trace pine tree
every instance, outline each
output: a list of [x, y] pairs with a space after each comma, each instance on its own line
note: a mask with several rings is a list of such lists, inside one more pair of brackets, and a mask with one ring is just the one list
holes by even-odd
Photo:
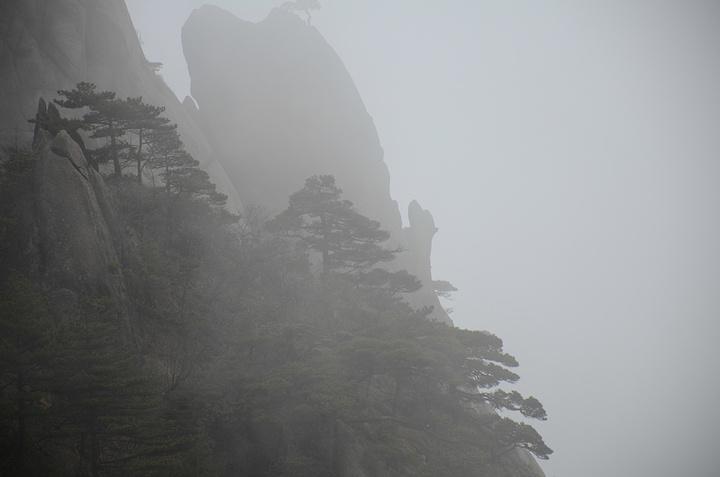
[[291, 196], [288, 208], [274, 219], [269, 225], [272, 230], [283, 231], [301, 240], [306, 246], [320, 255], [324, 276], [331, 272], [350, 273], [366, 271], [379, 263], [391, 261], [397, 252], [382, 246], [390, 237], [389, 233], [381, 229], [379, 222], [370, 219], [357, 212], [352, 202], [342, 199], [342, 190], [336, 186], [334, 177], [330, 175], [308, 177], [305, 183], [305, 187]]
[[44, 414], [49, 404], [47, 388], [52, 375], [50, 368], [52, 361], [51, 330], [52, 324], [45, 299], [27, 278], [17, 275], [4, 280], [0, 285], [0, 375], [0, 453], [0, 475], [28, 475], [40, 470], [33, 466], [33, 456], [36, 452], [35, 445], [38, 439], [38, 418]]
[[193, 445], [192, 419], [188, 419], [183, 427], [178, 419], [184, 416], [175, 405], [167, 406], [163, 398], [161, 382], [143, 363], [135, 347], [124, 337], [113, 307], [104, 299], [83, 300], [78, 318], [64, 323], [58, 333], [61, 347], [55, 357], [54, 370], [56, 377], [53, 389], [54, 401], [52, 410], [59, 439], [65, 440], [69, 435], [77, 451], [81, 474], [92, 476], [137, 474], [143, 467], [157, 465], [158, 460], [170, 459]]
[[77, 127], [91, 133], [91, 138], [105, 140], [105, 144], [91, 151], [83, 151], [90, 152], [89, 157], [96, 165], [108, 161], [112, 161], [115, 176], [119, 178], [122, 174], [122, 168], [120, 155], [122, 151], [127, 150], [128, 144], [123, 138], [126, 133], [125, 121], [129, 113], [127, 103], [117, 98], [115, 92], [105, 91], [97, 91], [96, 85], [86, 82], [81, 82], [72, 90], [61, 90], [57, 93], [64, 99], [55, 99], [55, 103], [64, 108], [71, 109], [88, 109], [82, 117], [81, 124]]
[[178, 133], [176, 125], [167, 125], [169, 126], [151, 131], [147, 138], [148, 146], [148, 167], [152, 169], [161, 171], [161, 175], [165, 186], [166, 192], [170, 194], [170, 179], [172, 172], [178, 169], [190, 167], [197, 167], [198, 163], [185, 149]]
[[163, 117], [164, 107], [151, 105], [143, 102], [142, 97], [117, 98], [115, 92], [105, 91], [97, 91], [96, 85], [86, 82], [81, 82], [72, 90], [62, 90], [57, 93], [62, 97], [54, 102], [67, 109], [87, 109], [81, 120], [64, 120], [63, 129], [71, 125], [74, 130], [83, 129], [91, 133], [91, 138], [105, 140], [105, 144], [89, 152], [92, 159], [97, 163], [112, 161], [115, 177], [121, 177], [123, 168], [121, 154], [127, 151], [128, 158], [135, 164], [137, 181], [142, 184], [142, 174], [150, 158], [147, 150], [153, 141], [153, 135], [157, 134], [170, 133], [176, 129], [176, 125], [170, 124], [169, 119]]
[[227, 195], [217, 192], [215, 184], [211, 182], [208, 174], [204, 171], [196, 167], [185, 166], [187, 167], [180, 167], [170, 171], [167, 189], [181, 197], [205, 200], [204, 201], [213, 206], [221, 206], [226, 203]]
[[143, 102], [141, 97], [127, 98], [123, 103], [123, 123], [127, 134], [136, 137], [131, 149], [131, 157], [136, 166], [137, 178], [138, 183], [142, 183], [142, 175], [145, 167], [150, 159], [145, 149], [149, 147], [154, 134], [159, 134], [168, 133], [177, 127], [174, 125], [170, 125], [170, 120], [160, 115], [164, 112], [165, 108], [161, 106], [154, 106]]

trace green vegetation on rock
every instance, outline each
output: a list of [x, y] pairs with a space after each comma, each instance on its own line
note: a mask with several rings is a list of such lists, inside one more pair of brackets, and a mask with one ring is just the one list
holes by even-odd
[[[429, 309], [414, 310], [402, 299], [421, 285], [410, 273], [382, 268], [399, 251], [385, 247], [388, 234], [344, 199], [332, 176], [313, 176], [289, 200], [288, 209], [272, 219], [252, 211], [239, 218], [222, 208], [224, 199], [182, 145], [173, 125], [161, 118], [162, 108], [143, 104], [141, 99], [120, 100], [85, 83], [61, 94], [60, 106], [85, 111], [79, 120], [37, 115], [38, 133], [33, 151], [6, 150], [0, 177], [0, 467], [1, 475], [318, 476], [513, 476], [504, 457], [521, 447], [544, 459], [552, 453], [532, 426], [498, 415], [495, 411], [515, 412], [524, 418], [546, 419], [541, 402], [502, 387], [518, 380], [516, 359], [504, 352], [502, 341], [492, 334], [455, 328], [428, 320]], [[73, 239], [38, 233], [45, 226], [35, 207], [42, 189], [38, 161], [57, 160], [82, 185], [87, 179], [81, 162], [52, 151], [47, 142], [62, 129], [88, 140], [80, 148], [92, 158], [91, 167], [105, 175], [102, 187], [82, 189], [91, 203], [110, 204], [97, 225], [113, 232], [112, 241], [87, 241], [87, 256], [106, 255], [105, 269], [93, 275], [93, 282], [56, 279], [55, 264], [77, 261], [56, 241]]]

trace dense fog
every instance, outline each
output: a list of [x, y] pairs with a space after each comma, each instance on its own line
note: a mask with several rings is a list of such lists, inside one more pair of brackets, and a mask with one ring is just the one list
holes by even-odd
[[[392, 196], [404, 207], [414, 198], [432, 212], [439, 230], [433, 245], [433, 274], [461, 289], [447, 305], [457, 326], [491, 330], [505, 340], [506, 348], [518, 357], [523, 375], [518, 387], [542, 399], [550, 420], [537, 426], [556, 453], [543, 466], [548, 476], [715, 476], [720, 423], [718, 365], [720, 294], [720, 142], [720, 8], [712, 1], [502, 2], [452, 0], [447, 2], [326, 0], [311, 20], [346, 64], [376, 125], [390, 171]], [[190, 82], [181, 48], [180, 27], [200, 1], [131, 0], [127, 2], [149, 60], [163, 62], [162, 76], [181, 99], [190, 92]], [[265, 0], [214, 2], [244, 19], [260, 21], [274, 4]]]
[[720, 6], [712, 0], [562, 1], [195, 0], [0, 0], [0, 476], [317, 477], [717, 477], [720, 430], [720, 133]]

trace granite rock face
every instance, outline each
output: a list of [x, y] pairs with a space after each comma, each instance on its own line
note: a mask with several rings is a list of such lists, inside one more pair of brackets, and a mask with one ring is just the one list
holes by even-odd
[[183, 29], [183, 46], [192, 82], [192, 94], [198, 105], [188, 100], [185, 107], [196, 116], [245, 203], [259, 205], [272, 215], [286, 208], [289, 195], [301, 188], [306, 178], [316, 174], [333, 174], [348, 199], [365, 215], [377, 220], [392, 234], [394, 245], [400, 245], [404, 250], [395, 266], [408, 269], [422, 280], [425, 288], [407, 297], [415, 307], [433, 306], [432, 319], [451, 323], [431, 287], [430, 251], [433, 232], [426, 229], [426, 219], [416, 215], [417, 204], [411, 206], [411, 226], [404, 231], [398, 206], [391, 196], [389, 173], [375, 125], [342, 61], [317, 30], [292, 13], [279, 9], [273, 10], [264, 21], [257, 23], [246, 22], [217, 7], [205, 6], [193, 12]]
[[128, 336], [132, 336], [131, 307], [126, 292], [116, 238], [110, 231], [118, 227], [110, 202], [112, 198], [101, 176], [89, 165], [77, 143], [63, 130], [53, 137], [48, 131], [39, 130], [34, 140], [35, 146], [33, 152], [37, 159], [33, 171], [34, 223], [37, 237], [34, 241], [37, 255], [38, 271], [47, 285], [56, 290], [61, 290], [72, 296], [103, 296], [111, 300], [121, 317]]
[[0, 108], [3, 112], [0, 116], [0, 142], [31, 139], [33, 129], [26, 121], [33, 116], [40, 97], [55, 98], [59, 89], [70, 89], [80, 81], [94, 82], [100, 90], [113, 90], [121, 96], [143, 96], [146, 102], [166, 106], [166, 115], [176, 122], [188, 150], [208, 173], [221, 191], [229, 196], [228, 204], [231, 209], [238, 210], [241, 205], [237, 194], [220, 163], [216, 161], [212, 149], [195, 122], [145, 57], [124, 2], [119, 0], [3, 0], [0, 4]]
[[400, 231], [401, 221], [397, 206], [390, 196], [389, 176], [375, 126], [341, 60], [318, 32], [294, 14], [276, 9], [261, 23], [246, 22], [217, 7], [205, 6], [193, 12], [183, 29], [183, 46], [192, 82], [192, 93], [199, 106], [200, 122], [239, 192], [244, 203], [261, 205], [273, 214], [287, 207], [288, 196], [302, 187], [306, 178], [315, 174], [333, 174], [349, 199], [365, 214], [379, 221], [391, 231]]

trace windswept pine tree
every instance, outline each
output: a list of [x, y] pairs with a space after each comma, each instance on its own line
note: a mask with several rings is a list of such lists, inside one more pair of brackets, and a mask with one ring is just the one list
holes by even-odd
[[380, 228], [380, 224], [358, 213], [350, 201], [342, 199], [342, 190], [335, 183], [335, 177], [328, 175], [311, 177], [306, 180], [305, 187], [292, 195], [289, 201], [289, 207], [275, 219], [271, 226], [301, 240], [307, 247], [319, 253], [324, 275], [331, 272], [348, 273], [368, 269], [379, 263], [392, 261], [395, 252], [382, 246], [390, 237], [389, 233]]
[[[65, 119], [59, 128], [70, 129], [74, 134], [78, 130], [86, 131], [90, 137], [102, 143], [99, 147], [83, 150], [89, 155], [96, 165], [110, 161], [113, 165], [113, 172], [116, 177], [120, 177], [126, 163], [133, 164], [138, 182], [142, 183], [146, 165], [156, 165], [164, 159], [167, 163], [171, 156], [176, 160], [187, 155], [176, 131], [178, 127], [163, 115], [165, 107], [146, 104], [141, 97], [135, 97], [123, 99], [117, 98], [115, 92], [97, 91], [96, 85], [82, 81], [72, 90], [62, 90], [57, 93], [61, 96], [53, 102], [66, 109], [85, 111], [81, 118], [70, 120]], [[185, 164], [191, 165], [192, 159], [186, 159]]]
[[77, 109], [85, 111], [82, 117], [76, 125], [77, 129], [81, 129], [89, 133], [91, 138], [106, 142], [101, 146], [94, 149], [90, 155], [95, 165], [111, 161], [113, 166], [114, 175], [119, 178], [122, 174], [121, 152], [126, 151], [129, 146], [123, 139], [125, 134], [124, 119], [127, 113], [127, 108], [123, 101], [117, 98], [115, 92], [99, 91], [93, 83], [81, 82], [72, 90], [62, 90], [58, 92], [61, 98], [55, 100], [56, 104], [67, 109]]

